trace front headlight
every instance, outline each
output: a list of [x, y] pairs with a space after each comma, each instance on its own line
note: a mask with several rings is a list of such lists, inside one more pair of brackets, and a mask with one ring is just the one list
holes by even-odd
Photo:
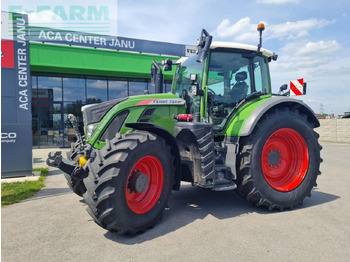
[[89, 140], [92, 136], [98, 125], [96, 124], [90, 124], [92, 125], [88, 125], [86, 129], [86, 139]]

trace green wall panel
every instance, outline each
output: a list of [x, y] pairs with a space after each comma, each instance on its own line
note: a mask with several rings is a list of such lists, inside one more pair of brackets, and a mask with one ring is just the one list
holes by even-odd
[[[78, 74], [102, 76], [129, 77], [146, 78], [150, 79], [150, 67], [153, 59], [159, 62], [166, 58], [170, 58], [175, 60], [179, 57], [169, 56], [164, 56], [140, 53], [127, 52], [108, 50], [57, 45], [38, 43], [30, 43], [30, 63], [31, 71], [36, 72], [51, 72], [73, 74]], [[171, 80], [175, 70], [169, 72], [164, 72], [165, 78]]]

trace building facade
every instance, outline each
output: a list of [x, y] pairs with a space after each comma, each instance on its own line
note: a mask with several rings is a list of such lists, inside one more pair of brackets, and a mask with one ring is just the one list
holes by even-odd
[[[64, 45], [30, 42], [30, 62], [32, 97], [32, 135], [34, 148], [51, 147], [68, 147], [75, 138], [74, 132], [67, 120], [67, 114], [76, 114], [82, 127], [82, 121], [80, 108], [84, 105], [106, 101], [122, 97], [144, 94], [146, 89], [150, 93], [155, 93], [150, 81], [150, 67], [153, 59], [159, 62], [167, 57], [177, 60], [178, 56], [169, 56], [122, 51], [98, 49]], [[169, 92], [171, 88], [172, 71], [165, 76], [164, 92]]]
[[[27, 15], [2, 12], [1, 67], [2, 80], [1, 87], [2, 127], [2, 173], [20, 174], [19, 170], [31, 170], [31, 148], [68, 147], [75, 139], [75, 131], [67, 120], [67, 114], [76, 114], [82, 130], [81, 106], [88, 104], [97, 103], [123, 97], [144, 94], [145, 90], [150, 93], [155, 93], [150, 81], [150, 71], [152, 61], [160, 62], [166, 58], [175, 60], [183, 56], [188, 56], [195, 52], [194, 46], [127, 38], [117, 36], [93, 35], [82, 32], [28, 26], [28, 20]], [[173, 72], [164, 72], [164, 92], [170, 92]], [[25, 151], [22, 162], [27, 162], [24, 168], [19, 167], [16, 163], [20, 153]]]

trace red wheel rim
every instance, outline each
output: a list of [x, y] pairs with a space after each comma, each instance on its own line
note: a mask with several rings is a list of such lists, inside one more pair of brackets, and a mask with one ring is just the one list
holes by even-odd
[[274, 132], [267, 140], [262, 150], [261, 163], [263, 175], [270, 186], [279, 191], [290, 191], [296, 188], [300, 185], [304, 178], [308, 169], [309, 158], [308, 149], [304, 139], [297, 131], [289, 128], [283, 128]]
[[[139, 214], [143, 214], [147, 212], [152, 209], [157, 202], [161, 194], [163, 188], [164, 180], [164, 174], [162, 165], [158, 158], [151, 156], [145, 156], [138, 161], [132, 168], [127, 180], [125, 194], [126, 192], [126, 200], [129, 207], [133, 212]], [[131, 190], [129, 182], [130, 182], [130, 178], [134, 172], [138, 172], [147, 175], [148, 179], [148, 185], [146, 189], [142, 193], [138, 193]]]

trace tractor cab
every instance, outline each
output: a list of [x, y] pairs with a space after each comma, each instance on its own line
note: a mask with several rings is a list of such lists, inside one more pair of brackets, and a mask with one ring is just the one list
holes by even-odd
[[[212, 123], [216, 130], [221, 131], [229, 119], [233, 115], [235, 110], [245, 98], [252, 94], [267, 95], [271, 94], [270, 80], [269, 76], [268, 63], [273, 53], [263, 49], [258, 54], [256, 46], [231, 43], [219, 42], [212, 42], [206, 60], [199, 61], [198, 54], [181, 61], [181, 59], [174, 77], [173, 93], [178, 96], [186, 100], [186, 113], [194, 115], [200, 114], [200, 121]], [[196, 91], [197, 87], [200, 92]]]

